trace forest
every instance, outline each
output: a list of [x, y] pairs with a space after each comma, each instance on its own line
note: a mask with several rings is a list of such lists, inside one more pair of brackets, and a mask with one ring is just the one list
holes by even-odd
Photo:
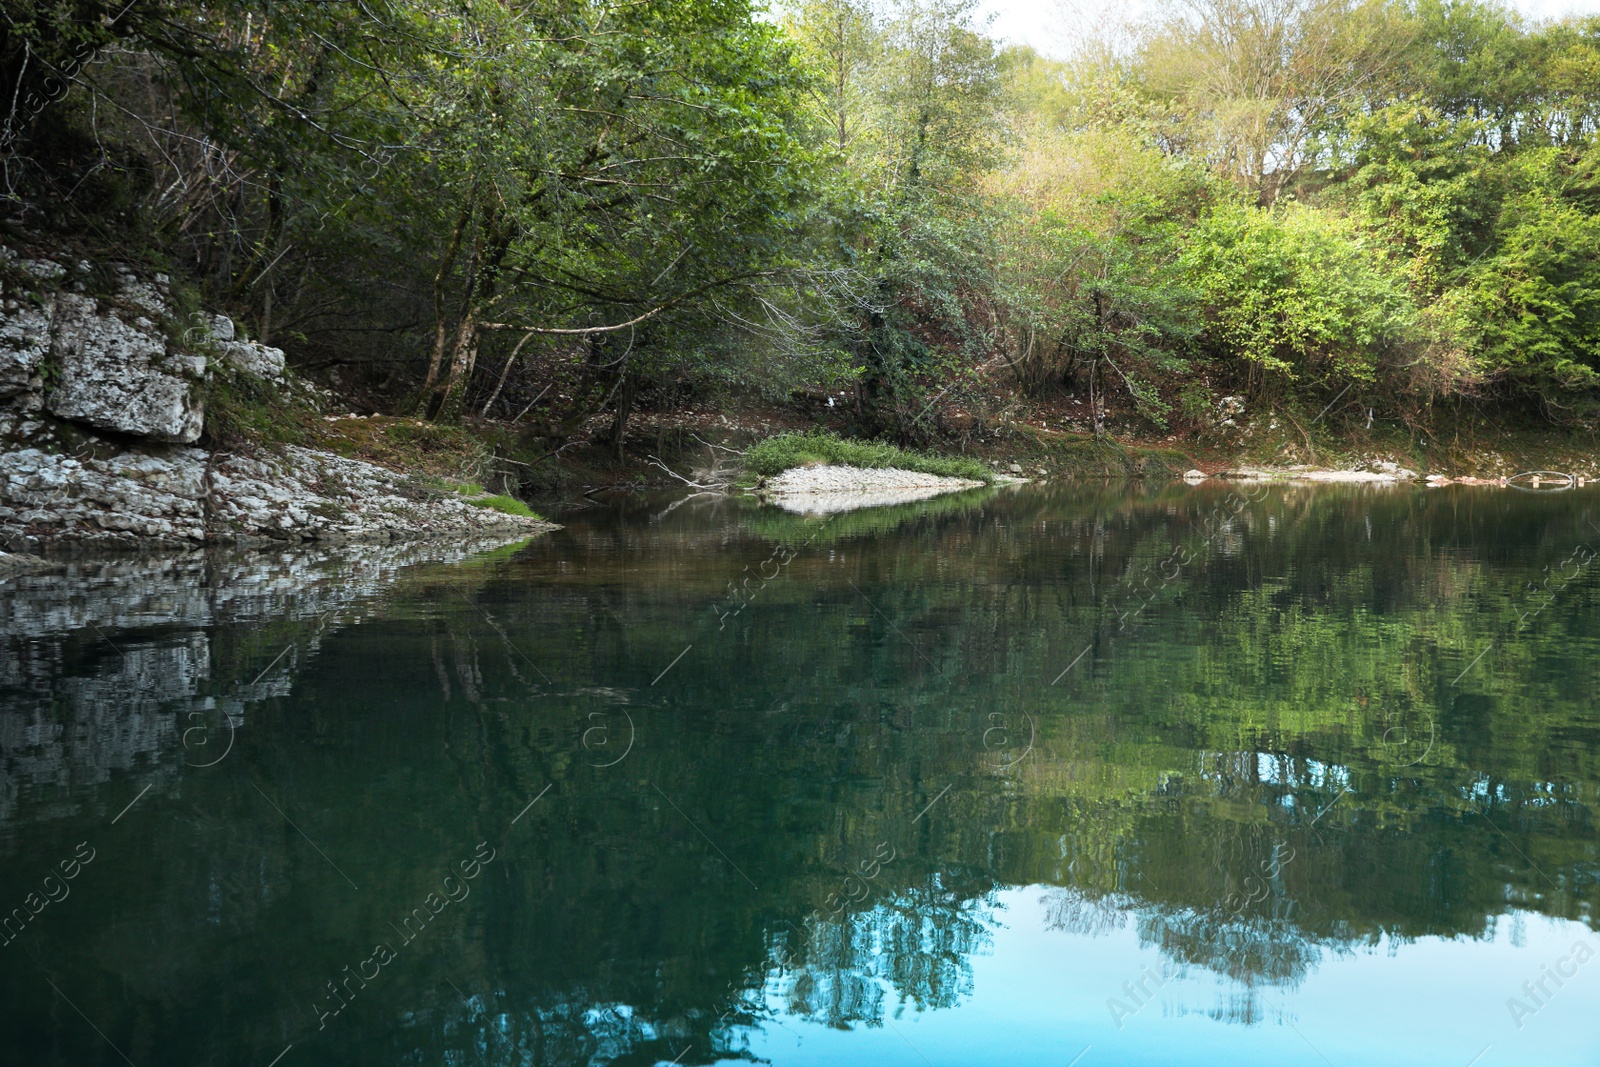
[[189, 306], [226, 311], [248, 336], [286, 349], [292, 365], [385, 411], [448, 423], [520, 422], [520, 432], [557, 443], [589, 431], [619, 449], [634, 411], [834, 400], [857, 435], [927, 446], [1003, 417], [1020, 401], [1070, 395], [1098, 436], [1110, 417], [1154, 437], [1200, 420], [1230, 393], [1304, 424], [1394, 420], [1429, 433], [1459, 417], [1594, 431], [1600, 415], [1600, 16], [1534, 23], [1492, 0], [1166, 0], [1141, 22], [1085, 29], [1062, 61], [996, 41], [973, 0], [820, 0], [766, 7], [741, 0], [213, 0], [14, 0], [0, 23], [1, 191], [7, 240], [47, 242], [169, 273]]

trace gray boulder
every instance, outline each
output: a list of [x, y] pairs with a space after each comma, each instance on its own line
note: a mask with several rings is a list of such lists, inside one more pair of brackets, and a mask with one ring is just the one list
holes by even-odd
[[171, 352], [160, 325], [148, 317], [77, 294], [61, 293], [56, 298], [52, 356], [57, 376], [47, 394], [44, 406], [54, 416], [106, 430], [162, 442], [193, 443], [203, 429], [204, 407], [196, 388], [205, 375], [205, 356]]
[[225, 315], [213, 315], [208, 328], [210, 348], [233, 368], [257, 377], [281, 383], [285, 368], [285, 356], [282, 350], [262, 344], [237, 338], [234, 323]]

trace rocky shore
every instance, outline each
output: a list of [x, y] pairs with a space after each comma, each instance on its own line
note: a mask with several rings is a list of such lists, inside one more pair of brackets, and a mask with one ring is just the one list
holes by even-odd
[[1519, 489], [1535, 491], [1557, 491], [1580, 488], [1596, 480], [1577, 473], [1554, 471], [1528, 471], [1497, 477], [1451, 476], [1435, 473], [1424, 476], [1392, 461], [1377, 461], [1356, 469], [1335, 469], [1307, 466], [1275, 467], [1241, 467], [1223, 470], [1210, 475], [1194, 469], [1185, 473], [1184, 480], [1193, 484], [1212, 478], [1246, 482], [1288, 482], [1326, 484], [1362, 484], [1393, 485], [1420, 481], [1430, 489], [1456, 485]]
[[0, 549], [23, 553], [63, 548], [178, 548], [214, 544], [404, 540], [495, 533], [531, 533], [554, 528], [552, 524], [478, 505], [441, 485], [337, 454], [295, 446], [203, 447], [208, 390], [220, 382], [245, 383], [255, 394], [315, 407], [321, 396], [286, 368], [281, 350], [237, 337], [231, 320], [202, 313], [178, 314], [165, 276], [143, 278], [126, 269], [96, 270], [90, 263], [31, 258], [0, 248]]
[[[1218, 472], [1214, 477], [1244, 482], [1282, 481], [1330, 484], [1393, 484], [1418, 480], [1419, 474], [1392, 461], [1377, 461], [1358, 469], [1333, 469], [1304, 465], [1262, 468], [1243, 466]], [[1186, 481], [1199, 481], [1209, 476], [1194, 469], [1183, 475]]]
[[0, 453], [0, 545], [13, 551], [34, 551], [66, 544], [104, 548], [190, 547], [208, 544], [249, 544], [279, 541], [382, 541], [504, 532], [534, 532], [556, 528], [551, 524], [482, 507], [456, 495], [375, 465], [294, 445], [250, 455], [225, 453], [193, 447], [143, 448], [134, 446], [110, 456], [82, 458], [34, 447]]

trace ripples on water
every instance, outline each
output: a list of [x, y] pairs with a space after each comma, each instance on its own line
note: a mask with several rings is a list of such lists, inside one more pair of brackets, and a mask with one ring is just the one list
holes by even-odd
[[1589, 1064], [1600, 1048], [1596, 793], [1599, 496], [1460, 490], [1227, 490], [1078, 488], [988, 492], [818, 521], [714, 498], [631, 497], [560, 517], [568, 529], [526, 545], [360, 548], [97, 562], [0, 584], [0, 994], [0, 1061], [23, 1064], [631, 1064], [1259, 1064]]

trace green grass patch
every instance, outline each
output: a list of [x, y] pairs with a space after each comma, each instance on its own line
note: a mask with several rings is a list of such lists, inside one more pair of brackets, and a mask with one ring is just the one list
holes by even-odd
[[543, 517], [532, 510], [519, 499], [506, 494], [492, 494], [479, 483], [452, 478], [443, 478], [423, 473], [413, 473], [407, 477], [406, 482], [412, 493], [419, 498], [444, 498], [453, 496], [475, 506], [491, 509], [505, 514], [544, 521]]
[[983, 464], [971, 458], [938, 456], [903, 450], [885, 442], [848, 440], [830, 433], [815, 432], [807, 434], [783, 434], [760, 442], [744, 454], [746, 470], [763, 477], [769, 477], [797, 467], [831, 464], [867, 468], [895, 468], [949, 477], [965, 478], [988, 483], [995, 477]]
[[530, 509], [526, 504], [508, 495], [488, 495], [469, 498], [468, 502], [477, 506], [487, 508], [511, 515], [542, 520], [542, 517]]

